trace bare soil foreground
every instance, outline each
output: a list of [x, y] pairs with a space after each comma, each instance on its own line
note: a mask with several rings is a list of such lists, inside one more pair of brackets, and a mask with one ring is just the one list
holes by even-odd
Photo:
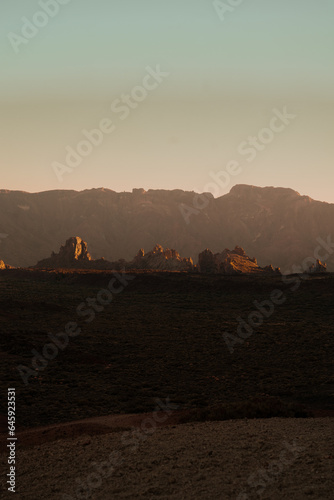
[[[58, 440], [51, 443], [38, 444], [22, 449], [19, 454], [17, 479], [18, 489], [14, 498], [25, 500], [54, 499], [69, 500], [87, 498], [98, 500], [143, 498], [148, 499], [227, 499], [246, 500], [259, 498], [275, 500], [312, 498], [318, 500], [329, 500], [334, 498], [333, 438], [334, 420], [330, 418], [304, 419], [272, 419], [241, 420], [218, 422], [191, 423], [180, 425], [169, 425], [153, 429], [146, 433], [115, 430], [111, 433], [103, 435], [84, 434], [78, 437]], [[1, 456], [1, 477], [5, 474], [4, 460]], [[1, 498], [11, 498], [5, 494]]]
[[[76, 498], [109, 499], [115, 498], [236, 499], [333, 499], [333, 428], [334, 392], [333, 360], [334, 344], [334, 275], [294, 277], [287, 280], [279, 276], [225, 276], [162, 272], [138, 272], [115, 276], [112, 272], [80, 271], [43, 271], [15, 269], [0, 271], [0, 370], [1, 380], [0, 423], [1, 441], [6, 442], [7, 387], [16, 388], [17, 473], [17, 499], [69, 499]], [[8, 471], [6, 456], [1, 455], [1, 482]]]

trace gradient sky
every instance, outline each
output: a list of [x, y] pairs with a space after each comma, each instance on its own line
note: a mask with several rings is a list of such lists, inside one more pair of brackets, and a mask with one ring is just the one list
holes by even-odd
[[[1, 0], [0, 33], [1, 74], [0, 79], [1, 133], [1, 188], [35, 192], [53, 189], [80, 189], [104, 187], [118, 191], [130, 191], [133, 187], [195, 190], [202, 192], [211, 181], [210, 172], [223, 171], [230, 160], [237, 160], [242, 167], [242, 172], [221, 189], [219, 195], [228, 192], [233, 185], [243, 183], [264, 186], [269, 185], [290, 187], [315, 199], [334, 202], [333, 136], [334, 124], [334, 0], [245, 0], [221, 21], [210, 0], [70, 0], [67, 5], [61, 5], [58, 14], [49, 20], [27, 44], [20, 44], [16, 55], [8, 38], [9, 33], [21, 34], [23, 16], [31, 20], [41, 8], [36, 0]], [[112, 118], [116, 129], [72, 172], [64, 175], [60, 183], [52, 167], [53, 162], [65, 163], [65, 147], [75, 147], [83, 138], [81, 130], [96, 128], [102, 118]], [[141, 83], [147, 66], [157, 67], [170, 74], [123, 122], [110, 108], [112, 102]], [[238, 152], [239, 145], [268, 125], [275, 109], [285, 107], [297, 117], [280, 133], [276, 133], [272, 142], [250, 162]]]

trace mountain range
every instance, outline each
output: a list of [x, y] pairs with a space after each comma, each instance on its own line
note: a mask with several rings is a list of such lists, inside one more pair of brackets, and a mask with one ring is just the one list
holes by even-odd
[[331, 236], [334, 232], [334, 204], [316, 201], [289, 188], [260, 187], [245, 185], [235, 185], [227, 195], [215, 198], [209, 192], [199, 195], [193, 192], [178, 190], [153, 190], [135, 189], [131, 192], [117, 192], [103, 188], [80, 191], [60, 190], [32, 193], [18, 191], [0, 190], [0, 259], [7, 264], [17, 267], [33, 266], [74, 234], [78, 234], [88, 243], [93, 260], [105, 257], [109, 262], [121, 259], [131, 260], [141, 247], [146, 253], [158, 243], [165, 247], [178, 249], [180, 255], [190, 257], [197, 263], [198, 254], [206, 247], [215, 253], [240, 245], [245, 249], [248, 255], [256, 255], [259, 266], [265, 266], [269, 263], [285, 272], [309, 267], [316, 257], [327, 262], [329, 272], [334, 270], [334, 247], [331, 243]]

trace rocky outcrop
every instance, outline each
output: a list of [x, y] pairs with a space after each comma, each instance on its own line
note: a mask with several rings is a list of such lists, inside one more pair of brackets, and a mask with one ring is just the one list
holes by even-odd
[[176, 250], [166, 248], [165, 251], [161, 245], [156, 245], [153, 250], [145, 254], [144, 250], [140, 249], [134, 259], [125, 266], [131, 269], [167, 270], [172, 271], [191, 271], [195, 268], [191, 258], [182, 258]]
[[86, 268], [88, 263], [92, 262], [92, 258], [88, 252], [87, 243], [79, 237], [71, 237], [66, 241], [65, 245], [61, 246], [59, 253], [52, 252], [51, 256], [50, 258], [39, 261], [35, 267], [38, 268], [76, 268], [81, 267]]
[[262, 268], [264, 272], [271, 274], [281, 274], [280, 268], [275, 268], [271, 265], [268, 265]]
[[88, 252], [87, 243], [78, 237], [72, 237], [66, 241], [65, 245], [61, 247], [58, 254], [52, 253], [50, 258], [39, 261], [35, 267], [46, 269], [69, 268], [75, 268], [103, 270], [129, 270], [127, 269], [146, 270], [177, 271], [190, 271], [194, 269], [193, 261], [189, 258], [182, 258], [177, 251], [166, 248], [165, 251], [161, 245], [156, 245], [153, 250], [145, 254], [143, 249], [140, 250], [132, 261], [128, 262], [123, 259], [113, 262], [103, 259], [93, 260]]
[[312, 274], [325, 273], [327, 272], [327, 265], [326, 263], [322, 263], [319, 259], [317, 259], [316, 264], [313, 264], [309, 267], [308, 274]]
[[13, 269], [13, 267], [9, 265], [6, 265], [3, 260], [0, 260], [0, 270], [11, 269]]
[[53, 252], [50, 258], [39, 261], [35, 268], [50, 269], [65, 268], [105, 270], [141, 270], [164, 271], [193, 272], [192, 271], [209, 274], [222, 274], [231, 275], [235, 274], [274, 273], [280, 273], [279, 269], [274, 269], [271, 265], [264, 268], [258, 266], [256, 259], [248, 257], [244, 249], [237, 245], [233, 250], [225, 249], [223, 252], [214, 254], [211, 250], [207, 249], [200, 253], [198, 257], [198, 265], [194, 265], [192, 258], [182, 258], [176, 250], [167, 248], [165, 249], [159, 244], [155, 245], [152, 251], [145, 253], [144, 249], [140, 249], [131, 261], [127, 261], [123, 259], [113, 262], [101, 258], [97, 260], [93, 260], [88, 252], [87, 243], [78, 237], [72, 237], [66, 241], [65, 245], [61, 246], [59, 253], [57, 254]]
[[275, 269], [271, 266], [267, 266], [264, 268], [259, 267], [256, 260], [257, 259], [248, 257], [244, 249], [238, 246], [236, 246], [234, 250], [225, 249], [223, 252], [214, 254], [211, 250], [207, 249], [200, 253], [198, 259], [198, 270], [200, 273], [213, 274], [225, 274], [230, 275], [239, 274], [280, 273], [279, 268]]

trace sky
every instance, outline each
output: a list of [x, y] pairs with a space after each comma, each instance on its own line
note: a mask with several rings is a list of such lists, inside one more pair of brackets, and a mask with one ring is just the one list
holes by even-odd
[[334, 126], [334, 2], [330, 0], [227, 0], [223, 2], [207, 0], [61, 0], [2, 0], [0, 22], [0, 106], [1, 188], [34, 192], [58, 189], [79, 190], [102, 187], [118, 191], [130, 191], [134, 188], [155, 189], [181, 189], [199, 192], [212, 191], [216, 197], [225, 194], [236, 184], [289, 187], [315, 199], [334, 203], [333, 134]]

